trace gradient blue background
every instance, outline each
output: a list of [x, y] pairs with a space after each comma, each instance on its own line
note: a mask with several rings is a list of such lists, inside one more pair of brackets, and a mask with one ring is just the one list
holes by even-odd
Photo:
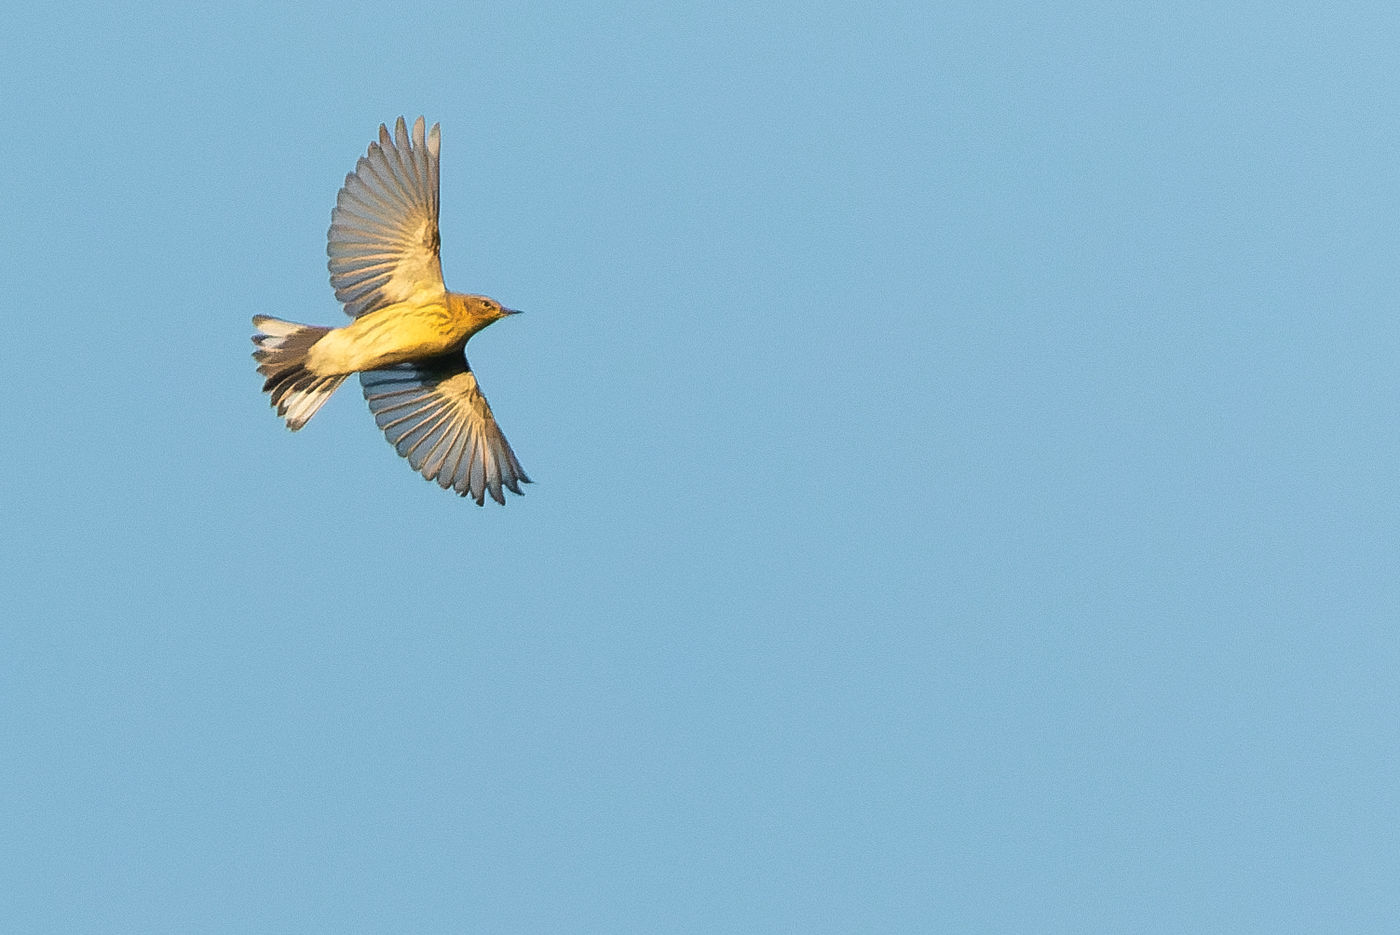
[[[11, 10], [0, 43], [4, 409], [0, 760], [0, 928], [8, 932], [1392, 932], [1400, 928], [1400, 580], [1397, 576], [1400, 15], [1392, 3], [1331, 9], [1279, 3], [742, 4], [296, 5]], [[449, 285], [528, 310], [475, 338], [470, 358], [534, 485], [504, 508], [461, 501], [420, 480], [387, 446], [352, 384], [296, 436], [270, 413], [248, 354], [251, 314], [342, 322], [326, 279], [324, 239], [336, 190], [383, 120], [421, 113], [442, 122], [443, 261]]]

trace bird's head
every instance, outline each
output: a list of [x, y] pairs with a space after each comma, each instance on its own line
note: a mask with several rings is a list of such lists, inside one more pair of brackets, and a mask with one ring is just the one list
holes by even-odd
[[497, 301], [488, 297], [476, 295], [464, 295], [460, 297], [465, 313], [471, 323], [471, 332], [473, 333], [502, 318], [519, 313], [519, 311], [507, 308]]

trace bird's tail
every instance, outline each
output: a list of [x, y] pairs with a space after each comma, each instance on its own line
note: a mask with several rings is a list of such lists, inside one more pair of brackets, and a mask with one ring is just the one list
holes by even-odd
[[258, 349], [252, 355], [258, 362], [257, 371], [266, 378], [262, 391], [268, 392], [279, 416], [284, 417], [289, 429], [295, 431], [303, 426], [342, 383], [349, 374], [319, 375], [306, 368], [307, 353], [331, 328], [298, 324], [262, 315], [253, 317], [253, 323], [259, 331], [252, 339]]

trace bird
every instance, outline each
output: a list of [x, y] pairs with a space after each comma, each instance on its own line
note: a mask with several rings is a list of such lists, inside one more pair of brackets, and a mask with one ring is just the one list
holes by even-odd
[[531, 483], [501, 431], [465, 357], [465, 344], [479, 330], [517, 312], [486, 296], [451, 292], [444, 283], [440, 260], [439, 209], [440, 123], [425, 134], [423, 117], [416, 118], [411, 133], [401, 115], [391, 136], [386, 124], [346, 178], [332, 212], [327, 249], [331, 287], [353, 322], [340, 328], [302, 324], [265, 315], [254, 315], [253, 355], [273, 407], [291, 432], [301, 429], [351, 374], [358, 373], [368, 407], [390, 443], [423, 477], [483, 505], [487, 494], [504, 505], [503, 489], [522, 495], [520, 484]]

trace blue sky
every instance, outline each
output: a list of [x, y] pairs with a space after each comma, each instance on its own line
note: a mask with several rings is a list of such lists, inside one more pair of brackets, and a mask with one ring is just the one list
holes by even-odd
[[[48, 6], [11, 14], [0, 48], [6, 174], [0, 206], [10, 430], [1, 500], [0, 928], [29, 932], [1393, 931], [1400, 922], [1400, 665], [1397, 184], [1400, 15], [1390, 6], [916, 3], [776, 5], [247, 4], [196, 14], [181, 6]], [[295, 436], [271, 414], [249, 357], [252, 314], [339, 324], [323, 253], [335, 192], [382, 122], [421, 113], [442, 124], [442, 262], [448, 284], [528, 311], [476, 336], [468, 356], [533, 485], [503, 508], [457, 500], [416, 476], [387, 446], [352, 383]]]

